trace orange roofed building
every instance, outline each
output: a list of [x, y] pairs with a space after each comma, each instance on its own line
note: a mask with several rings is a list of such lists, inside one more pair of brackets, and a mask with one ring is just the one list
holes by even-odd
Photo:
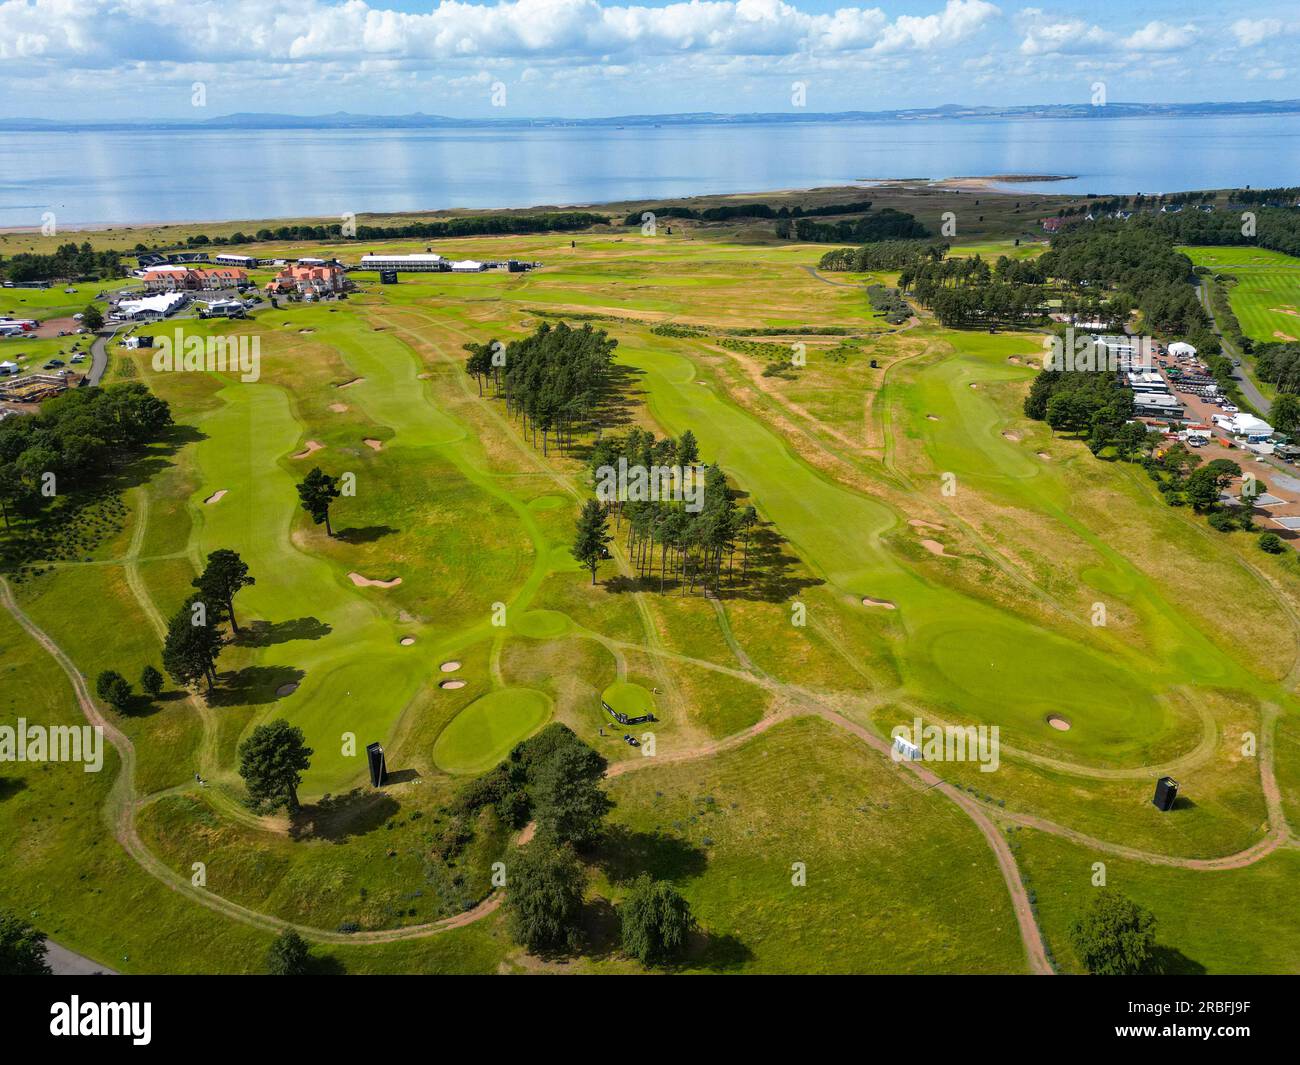
[[140, 276], [148, 292], [191, 291], [211, 291], [245, 287], [249, 284], [247, 272], [243, 269], [228, 267], [218, 267], [207, 269], [177, 266], [163, 266], [145, 270]]
[[308, 261], [304, 260], [287, 266], [265, 287], [272, 293], [293, 292], [318, 296], [345, 291], [349, 284], [344, 269], [337, 264], [316, 260]]

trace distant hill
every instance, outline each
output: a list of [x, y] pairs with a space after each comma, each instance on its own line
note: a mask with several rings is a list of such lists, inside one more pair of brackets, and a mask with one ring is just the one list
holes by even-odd
[[320, 115], [296, 115], [269, 113], [237, 113], [200, 120], [166, 120], [119, 122], [66, 122], [37, 118], [0, 118], [0, 131], [73, 131], [283, 129], [384, 129], [597, 127], [602, 128], [707, 125], [937, 121], [1141, 117], [1173, 117], [1239, 115], [1300, 114], [1300, 100], [1261, 101], [1154, 104], [1117, 102], [1098, 107], [1082, 104], [997, 107], [950, 104], [931, 108], [837, 112], [780, 112], [733, 114], [707, 112], [572, 119], [549, 117], [456, 118], [417, 112], [405, 115], [371, 115], [342, 112]]

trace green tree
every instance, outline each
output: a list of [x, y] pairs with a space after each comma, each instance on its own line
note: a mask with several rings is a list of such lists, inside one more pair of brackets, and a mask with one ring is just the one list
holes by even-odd
[[678, 954], [694, 924], [689, 903], [670, 883], [654, 880], [647, 874], [642, 874], [634, 883], [628, 897], [619, 909], [623, 950], [647, 965], [655, 965], [670, 960]]
[[160, 671], [151, 664], [147, 664], [143, 669], [140, 680], [141, 689], [152, 698], [157, 698], [161, 693], [164, 683], [164, 678]]
[[0, 976], [51, 975], [51, 970], [45, 959], [47, 951], [43, 933], [9, 911], [0, 910]]
[[287, 976], [305, 975], [310, 968], [311, 956], [307, 942], [295, 931], [288, 929], [281, 933], [268, 950], [266, 958], [267, 971], [270, 975]]
[[303, 733], [282, 718], [256, 728], [239, 746], [239, 771], [249, 792], [251, 806], [258, 811], [272, 812], [284, 805], [292, 815], [300, 809], [297, 793], [302, 773], [308, 769], [313, 750], [305, 745]]
[[563, 745], [537, 767], [532, 777], [533, 784], [534, 814], [540, 833], [558, 842], [584, 846], [595, 842], [601, 834], [603, 819], [614, 804], [599, 786], [607, 764], [600, 754], [582, 742]]
[[337, 478], [325, 473], [317, 466], [311, 470], [297, 488], [302, 508], [310, 514], [315, 524], [325, 524], [329, 536], [333, 536], [329, 513], [332, 501], [341, 495]]
[[83, 313], [82, 324], [88, 331], [93, 332], [99, 330], [104, 325], [104, 320], [102, 312], [95, 305], [91, 304], [85, 308]]
[[585, 891], [585, 878], [580, 864], [570, 848], [540, 838], [519, 849], [508, 865], [506, 905], [510, 934], [515, 941], [534, 953], [556, 952], [574, 949], [578, 943], [578, 925]]
[[607, 545], [611, 539], [607, 529], [607, 517], [602, 504], [594, 499], [585, 501], [578, 520], [575, 539], [571, 552], [572, 556], [590, 571], [592, 583], [594, 586], [597, 567], [603, 556]]
[[96, 680], [96, 694], [113, 709], [119, 713], [125, 712], [130, 706], [132, 694], [130, 685], [120, 673], [110, 670], [100, 672]]
[[223, 639], [220, 632], [207, 616], [206, 606], [196, 597], [191, 597], [170, 621], [165, 639], [162, 657], [163, 667], [176, 683], [182, 686], [190, 686], [206, 679], [209, 693], [213, 690], [216, 678], [215, 665], [223, 645]]
[[1278, 394], [1270, 407], [1269, 416], [1275, 428], [1285, 433], [1293, 433], [1300, 429], [1300, 397], [1288, 392]]
[[234, 612], [233, 599], [240, 589], [255, 584], [255, 579], [248, 575], [248, 567], [235, 551], [227, 549], [218, 549], [208, 555], [208, 560], [203, 573], [192, 582], [206, 600], [220, 602], [224, 608], [223, 614], [229, 619], [234, 635], [240, 632]]
[[1084, 915], [1073, 924], [1070, 935], [1075, 951], [1089, 973], [1096, 975], [1135, 975], [1146, 969], [1154, 954], [1156, 917], [1149, 910], [1113, 889], [1103, 888], [1098, 891]]
[[1261, 534], [1258, 540], [1259, 548], [1267, 553], [1274, 554], [1282, 554], [1285, 550], [1285, 546], [1283, 542], [1277, 534], [1270, 532], [1266, 532]]

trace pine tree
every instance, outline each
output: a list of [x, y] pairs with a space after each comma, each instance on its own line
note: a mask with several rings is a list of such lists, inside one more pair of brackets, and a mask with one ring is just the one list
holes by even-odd
[[595, 582], [597, 567], [611, 539], [607, 529], [607, 517], [603, 507], [599, 501], [592, 499], [585, 502], [577, 523], [577, 531], [571, 553], [574, 558], [590, 570], [593, 586]]

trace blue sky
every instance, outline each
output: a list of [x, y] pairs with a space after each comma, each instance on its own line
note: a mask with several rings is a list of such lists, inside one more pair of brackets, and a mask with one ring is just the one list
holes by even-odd
[[1293, 59], [1300, 45], [1300, 13], [1293, 4], [1257, 2], [1209, 10], [1170, 1], [1022, 5], [991, 0], [891, 0], [856, 4], [833, 0], [699, 0], [675, 3], [587, 0], [422, 3], [411, 0], [0, 0], [0, 116], [103, 119], [202, 118], [237, 111], [406, 113], [412, 110], [466, 117], [605, 115], [689, 111], [871, 110], [944, 104], [1086, 103], [1099, 82], [1111, 101], [1176, 102], [1300, 98], [1300, 80]]

